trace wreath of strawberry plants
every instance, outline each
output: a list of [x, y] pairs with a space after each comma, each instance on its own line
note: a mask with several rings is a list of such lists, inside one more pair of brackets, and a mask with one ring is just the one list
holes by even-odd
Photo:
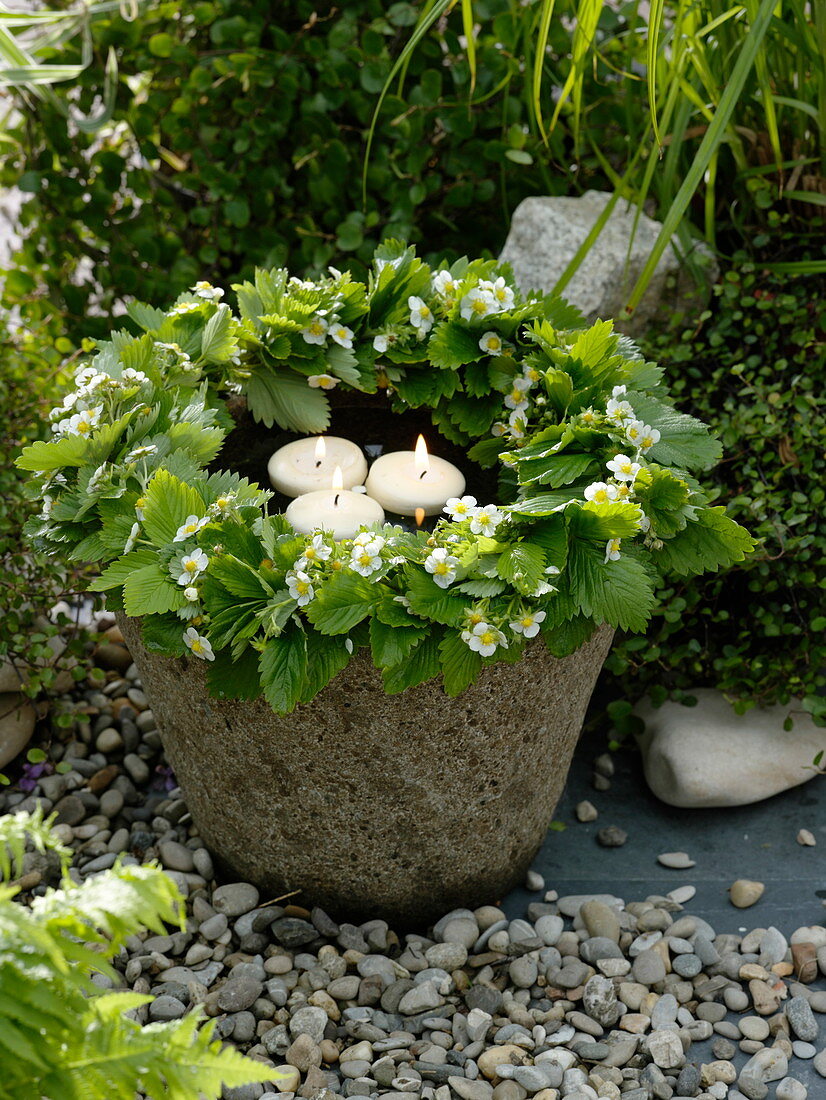
[[[365, 646], [391, 694], [440, 675], [449, 695], [461, 693], [490, 661], [515, 661], [538, 634], [556, 657], [572, 653], [600, 623], [642, 632], [652, 610], [658, 573], [696, 574], [740, 561], [755, 545], [748, 533], [708, 500], [693, 473], [715, 464], [722, 451], [701, 422], [676, 410], [668, 399], [662, 372], [604, 320], [587, 329], [576, 311], [558, 298], [517, 293], [509, 270], [493, 261], [463, 260], [434, 272], [402, 244], [389, 240], [378, 249], [367, 285], [330, 267], [328, 276], [306, 282], [274, 269], [235, 287], [237, 314], [223, 301], [224, 291], [200, 282], [166, 311], [135, 303], [127, 312], [142, 334], [116, 330], [76, 372], [75, 387], [52, 413], [53, 438], [27, 446], [18, 460], [44, 508], [28, 529], [37, 545], [67, 559], [98, 562], [103, 571], [91, 588], [106, 593], [107, 607], [141, 618], [144, 643], [151, 652], [208, 661], [210, 691], [220, 698], [253, 699], [262, 694], [279, 714], [310, 700]], [[328, 531], [299, 535], [272, 505], [272, 495], [241, 474], [210, 469], [242, 408], [263, 426], [306, 436], [328, 430], [333, 399], [345, 391], [367, 395], [377, 411], [426, 411], [441, 439], [463, 451], [465, 463], [496, 477], [496, 502], [451, 498], [433, 532], [384, 523], [337, 542]]]

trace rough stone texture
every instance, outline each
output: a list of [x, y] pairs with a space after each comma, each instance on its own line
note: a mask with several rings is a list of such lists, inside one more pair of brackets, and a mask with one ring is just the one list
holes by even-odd
[[[580, 197], [533, 197], [522, 201], [514, 213], [511, 228], [500, 259], [512, 265], [517, 285], [524, 292], [535, 290], [550, 291], [592, 228], [611, 197], [609, 192], [588, 191]], [[618, 318], [649, 256], [662, 224], [642, 214], [635, 230], [636, 208], [620, 199], [591, 250], [585, 256], [562, 294], [590, 320]], [[647, 289], [632, 318], [617, 325], [630, 336], [644, 332], [665, 302], [684, 307], [694, 299], [699, 310], [708, 296], [697, 287], [673, 248], [668, 248], [660, 260]], [[704, 246], [698, 246], [712, 284], [717, 274], [716, 266]], [[677, 274], [676, 291], [666, 287], [666, 280]]]
[[0, 769], [16, 757], [28, 744], [34, 730], [36, 719], [36, 713], [31, 703], [20, 694], [16, 693], [0, 693]]
[[476, 906], [497, 898], [522, 880], [545, 834], [565, 780], [596, 678], [611, 644], [612, 630], [602, 626], [578, 652], [562, 660], [554, 659], [540, 642], [528, 647], [520, 663], [489, 665], [474, 685], [452, 700], [433, 682], [391, 697], [384, 693], [380, 674], [365, 655], [350, 664], [314, 701], [281, 718], [262, 699], [243, 703], [209, 698], [203, 663], [190, 658], [170, 659], [149, 653], [141, 643], [138, 621], [119, 616], [121, 629], [139, 670], [171, 764], [200, 834], [226, 874], [258, 884], [268, 897], [300, 889], [299, 904], [317, 904], [335, 914], [377, 916], [409, 926], [461, 905]]
[[742, 805], [756, 802], [803, 783], [817, 774], [811, 763], [818, 752], [826, 750], [826, 729], [816, 727], [808, 714], [795, 706], [793, 730], [785, 731], [782, 725], [791, 707], [780, 705], [751, 710], [739, 716], [721, 693], [711, 689], [694, 690], [698, 703], [693, 708], [669, 701], [656, 709], [645, 699], [635, 711], [646, 722], [646, 730], [640, 739], [646, 780], [656, 796], [670, 805], [692, 809]]

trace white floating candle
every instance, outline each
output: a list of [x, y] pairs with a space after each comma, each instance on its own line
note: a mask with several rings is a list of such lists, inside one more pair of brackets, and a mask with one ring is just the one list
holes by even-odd
[[362, 526], [384, 523], [384, 511], [378, 502], [363, 493], [359, 494], [342, 488], [342, 470], [337, 466], [332, 481], [332, 488], [307, 493], [297, 497], [289, 504], [285, 512], [286, 519], [299, 534], [310, 534], [321, 529], [331, 532], [336, 539], [353, 538]]
[[447, 500], [452, 497], [459, 497], [465, 492], [465, 477], [456, 466], [446, 460], [428, 454], [423, 436], [419, 436], [415, 451], [393, 452], [379, 457], [370, 468], [366, 483], [367, 493], [387, 510], [403, 516], [413, 516], [421, 509], [426, 516], [440, 513]]
[[331, 436], [320, 436], [297, 440], [278, 449], [271, 457], [268, 464], [269, 477], [273, 487], [286, 496], [293, 497], [329, 487], [335, 468], [341, 468], [344, 489], [363, 484], [367, 471], [367, 463], [362, 451], [355, 443], [343, 438]]

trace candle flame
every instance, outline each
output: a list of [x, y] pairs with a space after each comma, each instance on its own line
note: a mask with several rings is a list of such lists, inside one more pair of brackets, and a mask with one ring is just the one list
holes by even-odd
[[422, 525], [425, 515], [425, 510], [418, 506], [415, 510], [415, 521], [418, 528]]
[[319, 462], [326, 457], [326, 444], [324, 438], [320, 436], [316, 441], [315, 452], [315, 459]]
[[333, 474], [332, 483], [332, 488], [335, 490], [339, 490], [343, 489], [343, 475], [340, 466], [337, 465]]
[[414, 454], [414, 463], [416, 471], [421, 476], [430, 469], [429, 456], [424, 438], [421, 434], [418, 437]]

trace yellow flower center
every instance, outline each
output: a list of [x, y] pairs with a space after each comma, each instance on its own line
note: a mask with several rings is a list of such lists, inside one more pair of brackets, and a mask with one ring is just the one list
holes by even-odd
[[297, 591], [300, 595], [304, 595], [308, 592], [310, 585], [306, 582], [300, 581], [295, 585]]
[[445, 562], [442, 561], [437, 563], [434, 570], [435, 574], [441, 575], [445, 575], [449, 572], [449, 568]]
[[474, 626], [478, 624], [484, 620], [481, 614], [475, 613], [469, 613], [468, 618], [470, 623]]
[[310, 334], [316, 336], [324, 334], [324, 328], [322, 324], [318, 322], [313, 322], [310, 326]]
[[488, 631], [480, 635], [480, 639], [483, 645], [487, 646], [495, 643], [496, 638], [492, 632]]
[[317, 555], [316, 550], [312, 547], [307, 547], [304, 552], [304, 557], [308, 560], [312, 560], [316, 559]]
[[528, 628], [532, 625], [534, 621], [532, 616], [526, 616], [520, 620], [520, 623], [523, 628]]
[[630, 487], [627, 485], [621, 485], [617, 487], [618, 497], [624, 498], [628, 496], [630, 492]]
[[370, 565], [372, 561], [372, 556], [365, 552], [359, 556], [359, 563], [364, 566]]
[[141, 497], [136, 501], [135, 508], [141, 508], [145, 507], [146, 503], [146, 498]]
[[187, 572], [192, 573], [196, 572], [198, 567], [195, 561], [190, 559], [184, 563], [184, 567]]
[[229, 499], [225, 497], [219, 497], [216, 502], [218, 508], [222, 509], [228, 506], [229, 502]]
[[334, 561], [331, 565], [332, 571], [340, 571], [342, 567], [342, 563], [338, 561]]
[[653, 446], [653, 438], [650, 436], [646, 436], [642, 438], [641, 443], [642, 447], [647, 449]]
[[475, 313], [483, 315], [487, 312], [487, 305], [483, 298], [477, 298], [473, 300], [472, 309]]
[[431, 312], [426, 305], [422, 304], [419, 308], [418, 312], [422, 318], [426, 318], [430, 316]]
[[594, 497], [595, 502], [608, 502], [608, 495], [606, 490], [602, 489], [595, 492]]
[[194, 653], [198, 654], [202, 653], [204, 649], [203, 644], [200, 639], [195, 638], [191, 643], [191, 648]]

